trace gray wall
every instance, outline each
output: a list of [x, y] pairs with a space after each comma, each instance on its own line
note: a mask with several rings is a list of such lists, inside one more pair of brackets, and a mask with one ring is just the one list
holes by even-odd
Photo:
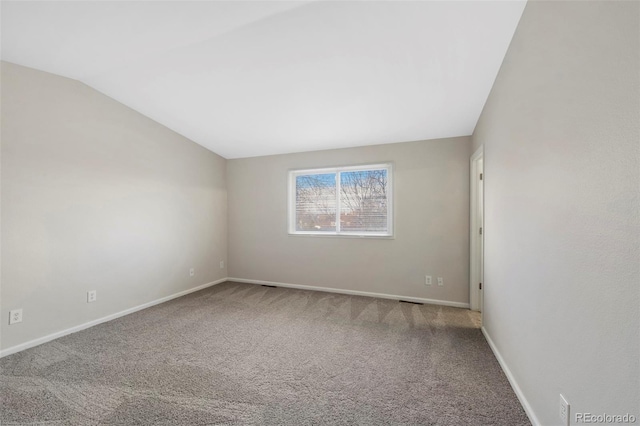
[[[469, 301], [468, 276], [469, 159], [471, 144], [470, 137], [457, 138], [241, 159], [229, 160], [227, 166], [229, 213], [229, 272], [230, 277], [425, 298], [465, 303]], [[395, 239], [369, 239], [334, 237], [289, 236], [287, 232], [287, 178], [290, 169], [378, 163], [394, 161]], [[434, 284], [430, 287], [424, 286], [424, 277], [427, 273], [434, 276]], [[435, 276], [443, 276], [445, 285], [439, 288], [435, 283]]]
[[[226, 273], [218, 264], [226, 255], [226, 203], [225, 160], [123, 105], [76, 81], [2, 62], [2, 150], [1, 161], [2, 203], [1, 348], [6, 348], [224, 277]], [[24, 308], [24, 322], [8, 327], [9, 309]], [[98, 302], [86, 304], [86, 291], [95, 289], [98, 293]], [[189, 267], [195, 267], [195, 277], [189, 277]]]
[[529, 2], [473, 136], [474, 146], [485, 145], [486, 243], [484, 324], [542, 425], [559, 424], [559, 393], [565, 394], [574, 412], [640, 415], [640, 349], [639, 345], [640, 225], [638, 221], [640, 169], [640, 63], [640, 2]]

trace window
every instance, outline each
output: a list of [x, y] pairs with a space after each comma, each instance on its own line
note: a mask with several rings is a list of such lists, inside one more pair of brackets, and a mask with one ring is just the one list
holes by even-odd
[[391, 188], [392, 169], [391, 164], [379, 164], [375, 165], [291, 171], [289, 175], [289, 234], [373, 236], [383, 237], [392, 236], [392, 199]]

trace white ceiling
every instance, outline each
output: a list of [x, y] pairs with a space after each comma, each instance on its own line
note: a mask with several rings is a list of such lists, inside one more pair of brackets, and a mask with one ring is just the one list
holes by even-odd
[[299, 1], [293, 2], [249, 1], [19, 2], [1, 1], [2, 60], [77, 79], [225, 157], [233, 158], [468, 135], [473, 131], [525, 5], [525, 1]]

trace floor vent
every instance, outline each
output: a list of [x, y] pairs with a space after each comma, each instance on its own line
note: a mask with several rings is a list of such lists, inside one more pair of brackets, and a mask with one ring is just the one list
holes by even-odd
[[406, 303], [411, 304], [424, 305], [424, 303], [419, 302], [407, 301], [403, 300], [399, 300], [400, 303]]
[[266, 287], [273, 288], [277, 288], [276, 286], [272, 285], [264, 285], [264, 284], [261, 286]]

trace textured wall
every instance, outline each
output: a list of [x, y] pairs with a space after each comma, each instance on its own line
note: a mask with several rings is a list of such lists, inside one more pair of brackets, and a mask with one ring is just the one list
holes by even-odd
[[[335, 288], [469, 303], [468, 274], [469, 161], [471, 142], [470, 137], [435, 140], [232, 160], [228, 161], [229, 227], [229, 265], [231, 277]], [[295, 169], [378, 163], [394, 161], [395, 239], [368, 239], [337, 237], [290, 236], [287, 229], [287, 196], [288, 170]], [[427, 273], [434, 276], [434, 284], [428, 288], [424, 284], [424, 277]], [[435, 284], [435, 276], [443, 276], [445, 284], [442, 288]]]
[[575, 412], [640, 415], [639, 297], [640, 277], [639, 203], [640, 161], [640, 64], [640, 2], [563, 2], [529, 1], [473, 137], [475, 146], [485, 145], [485, 206], [486, 244], [484, 324], [542, 425], [559, 424], [559, 393], [565, 394]]
[[[1, 348], [6, 348], [224, 277], [227, 271], [219, 268], [219, 261], [226, 256], [226, 205], [225, 160], [123, 105], [76, 81], [2, 62], [2, 223]], [[8, 327], [9, 309], [24, 308], [24, 322]], [[86, 304], [86, 291], [95, 289], [98, 293], [98, 302]], [[195, 277], [189, 277], [189, 267], [195, 267]]]

